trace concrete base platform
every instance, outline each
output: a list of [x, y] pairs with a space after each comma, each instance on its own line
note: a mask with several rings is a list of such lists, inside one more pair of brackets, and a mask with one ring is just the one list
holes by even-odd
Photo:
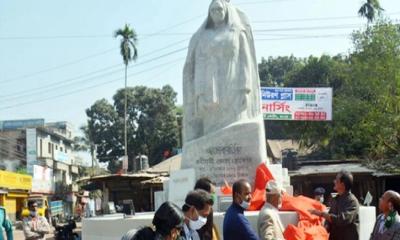
[[[121, 214], [107, 215], [98, 217], [83, 219], [82, 230], [82, 239], [87, 240], [112, 240], [119, 239], [128, 231], [132, 229], [139, 229], [145, 226], [151, 226], [154, 213], [152, 211], [147, 213], [139, 213], [132, 217], [126, 218]], [[374, 207], [360, 207], [360, 236], [359, 240], [368, 240], [373, 229], [376, 216]], [[280, 216], [285, 227], [289, 224], [297, 224], [298, 220], [297, 212], [280, 212]], [[258, 216], [258, 212], [246, 212], [245, 215], [249, 220], [254, 230], [256, 230]], [[214, 221], [222, 235], [222, 229], [224, 213], [214, 213]]]

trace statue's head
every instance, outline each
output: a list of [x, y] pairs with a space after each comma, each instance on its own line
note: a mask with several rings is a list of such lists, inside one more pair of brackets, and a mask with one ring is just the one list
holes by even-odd
[[212, 28], [218, 25], [220, 25], [227, 22], [228, 15], [227, 6], [229, 0], [213, 0], [210, 5], [209, 10], [208, 19], [206, 28]]

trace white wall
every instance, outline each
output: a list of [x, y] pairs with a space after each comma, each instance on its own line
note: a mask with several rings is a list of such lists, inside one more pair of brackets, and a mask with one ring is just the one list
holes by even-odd
[[[137, 215], [131, 218], [123, 218], [123, 215], [119, 214], [109, 215], [92, 218], [83, 219], [82, 232], [82, 239], [89, 240], [111, 240], [120, 239], [123, 235], [125, 233], [131, 229], [138, 229], [144, 226], [151, 226], [151, 223], [154, 213], [138, 213]], [[368, 240], [373, 229], [376, 216], [375, 215], [375, 207], [360, 207], [360, 240]], [[280, 212], [280, 216], [285, 227], [289, 224], [296, 224], [298, 220], [296, 212]], [[258, 216], [258, 212], [246, 212], [246, 216], [252, 224], [252, 228], [256, 230]], [[214, 220], [222, 235], [222, 226], [224, 214], [222, 213], [214, 213]]]

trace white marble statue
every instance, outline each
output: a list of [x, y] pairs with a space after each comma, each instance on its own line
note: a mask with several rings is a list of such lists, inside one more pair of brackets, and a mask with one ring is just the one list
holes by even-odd
[[239, 10], [226, 0], [213, 0], [210, 5], [207, 19], [193, 36], [190, 42], [187, 58], [183, 72], [183, 100], [184, 104], [182, 168], [195, 168], [196, 177], [209, 177], [220, 186], [226, 181], [231, 183], [240, 178], [246, 178], [252, 182], [258, 166], [267, 162], [264, 125], [261, 109], [259, 78], [252, 33], [248, 20], [244, 13]]
[[252, 118], [261, 115], [259, 78], [252, 33], [248, 20], [244, 13], [225, 0], [213, 0], [209, 8], [209, 13], [206, 20], [192, 38], [190, 42], [188, 54], [183, 73], [184, 128], [183, 132], [184, 142], [193, 140], [239, 121]]

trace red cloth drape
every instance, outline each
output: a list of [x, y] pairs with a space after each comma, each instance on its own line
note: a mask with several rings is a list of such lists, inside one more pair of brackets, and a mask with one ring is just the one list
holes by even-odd
[[[287, 194], [283, 194], [282, 203], [282, 208], [279, 210], [286, 211], [295, 211], [298, 213], [299, 219], [297, 226], [292, 225], [288, 225], [284, 233], [285, 240], [329, 240], [329, 234], [323, 226], [323, 219], [317, 216], [310, 214], [308, 210], [315, 209], [322, 211], [326, 210], [325, 206], [316, 200], [303, 196], [292, 197]], [[254, 190], [252, 194], [252, 199], [249, 210], [254, 211], [260, 210], [263, 206], [265, 202], [265, 187], [268, 181], [274, 179], [266, 164], [260, 164], [257, 169], [254, 185]], [[226, 182], [225, 186], [221, 187], [221, 192], [226, 195], [232, 195], [232, 189]]]

